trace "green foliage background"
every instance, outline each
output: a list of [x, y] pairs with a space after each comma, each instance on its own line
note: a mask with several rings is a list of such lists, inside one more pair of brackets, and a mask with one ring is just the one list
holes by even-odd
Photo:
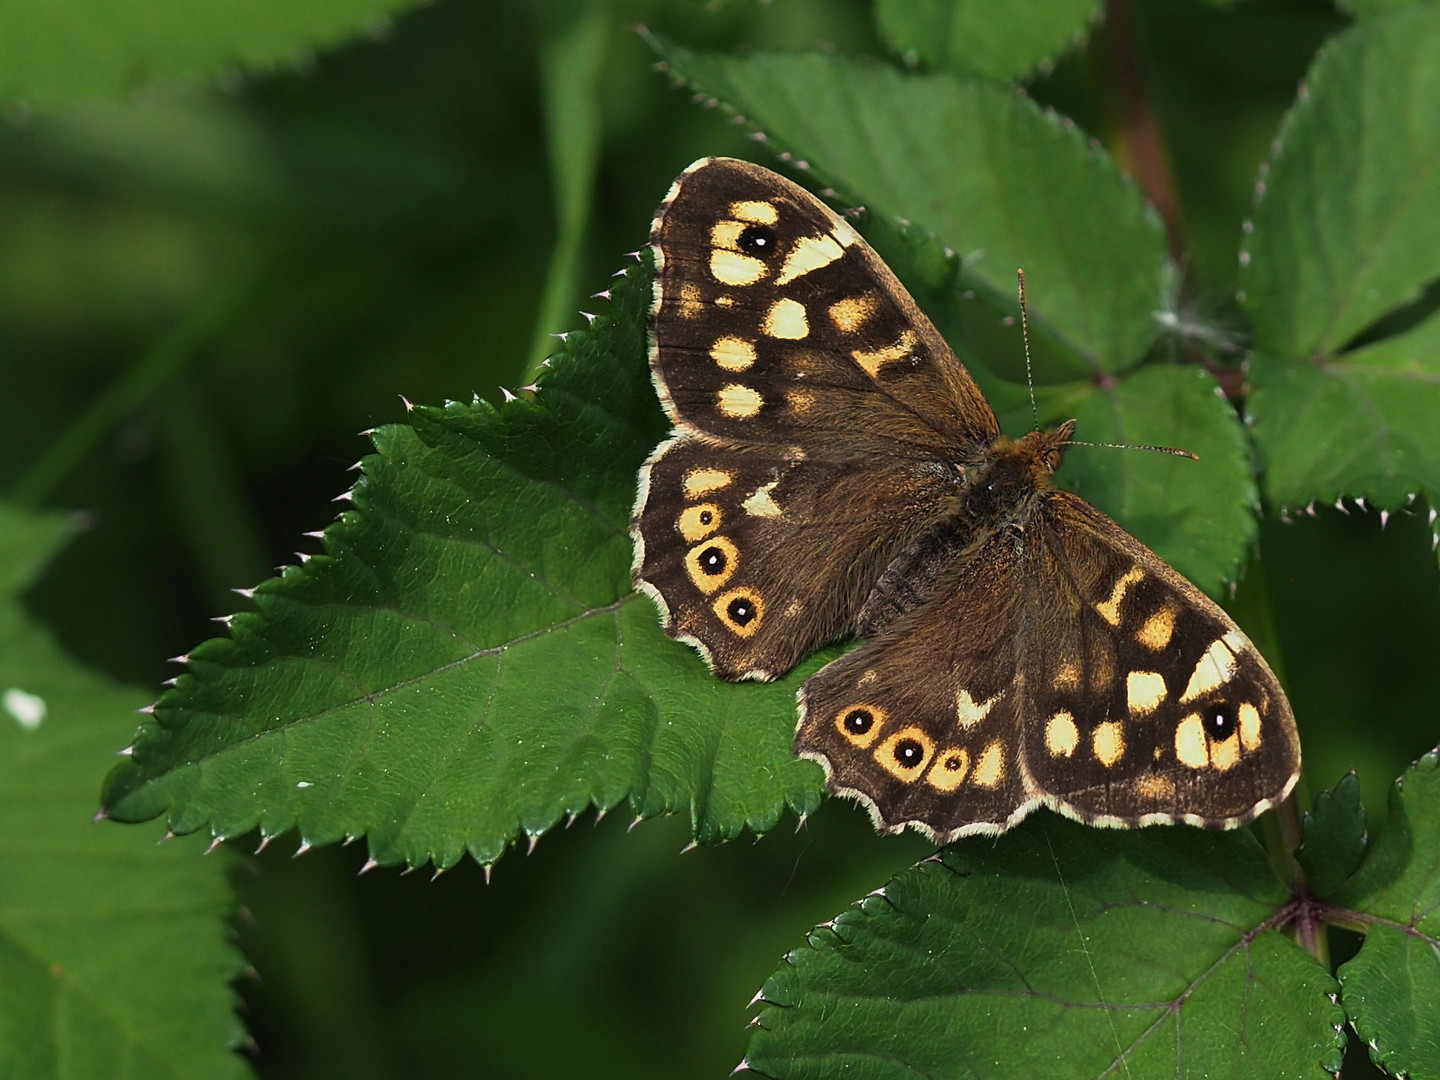
[[[178, 22], [152, 1], [128, 0], [102, 26], [58, 5], [0, 4], [8, 123], [0, 131], [0, 419], [8, 436], [0, 487], [14, 505], [83, 510], [85, 528], [45, 562], [62, 529], [6, 516], [0, 525], [43, 570], [15, 578], [14, 641], [59, 643], [42, 663], [87, 705], [87, 749], [60, 780], [72, 824], [105, 775], [96, 746], [125, 746], [146, 693], [177, 670], [162, 663], [216, 633], [210, 618], [245, 606], [234, 595], [319, 547], [301, 535], [327, 526], [368, 442], [359, 431], [410, 421], [420, 436], [381, 435], [391, 458], [416, 461], [465, 421], [404, 406], [501, 395], [531, 380], [555, 332], [578, 328], [646, 228], [672, 177], [698, 155], [724, 153], [775, 163], [741, 128], [669, 88], [635, 22], [699, 54], [801, 49], [894, 61], [876, 25], [915, 63], [960, 64], [973, 29], [930, 2], [906, 25], [903, 3], [598, 3], [324, 2], [256, 5], [241, 27], [225, 25], [225, 4]], [[176, 842], [136, 875], [143, 910], [164, 908], [143, 884], [190, 872], [194, 968], [158, 974], [139, 1016], [218, 985], [237, 965], [223, 947], [221, 878], [233, 876], [239, 945], [260, 978], [239, 979], [259, 1076], [721, 1076], [747, 1051], [744, 1004], [800, 936], [931, 851], [918, 837], [877, 838], [853, 806], [827, 803], [797, 834], [793, 819], [721, 807], [769, 834], [678, 854], [710, 818], [657, 787], [645, 811], [681, 810], [631, 828], [623, 789], [601, 793], [615, 813], [550, 833], [527, 859], [512, 851], [488, 875], [457, 849], [442, 853], [445, 876], [364, 868], [366, 847], [319, 846], [297, 860], [289, 820], [235, 822], [240, 853], [281, 832], [261, 855], [201, 860], [195, 838]], [[1332, 421], [1336, 382], [1274, 366], [1286, 326], [1308, 328], [1305, 345], [1339, 346], [1369, 319], [1264, 306], [1268, 297], [1322, 295], [1335, 239], [1280, 222], [1269, 232], [1313, 244], [1314, 278], [1281, 284], [1242, 272], [1240, 251], [1258, 172], [1317, 47], [1352, 17], [1313, 1], [1125, 4], [1075, 41], [1019, 42], [1014, 28], [989, 27], [1020, 56], [987, 49], [984, 74], [1008, 78], [1037, 50], [1054, 52], [1029, 89], [1132, 167], [1150, 160], [1131, 107], [1137, 72], [1171, 170], [1194, 317], [1222, 338], [1257, 326], [1257, 429], [1295, 433], [1268, 461], [1278, 502], [1339, 483], [1306, 463], [1390, 450]], [[1270, 506], [1234, 606], [1268, 628], [1305, 740], [1307, 799], [1356, 768], [1372, 831], [1384, 827], [1386, 787], [1436, 740], [1437, 572], [1424, 515], [1362, 513], [1353, 504], [1284, 522]], [[1327, 212], [1389, 177], [1431, 175], [1384, 144], [1362, 154], [1377, 170], [1326, 184], [1322, 157], [1311, 198]], [[163, 825], [84, 827], [81, 854], [49, 882], [81, 891], [108, 838], [143, 859]], [[166, 1067], [183, 1076], [236, 1032], [219, 1000], [205, 1000], [201, 1059], [176, 1054]], [[1041, 198], [1021, 163], [998, 173], [984, 209]], [[1098, 236], [1095, 264], [1143, 274], [1148, 241], [1136, 241], [1116, 268]], [[85, 1075], [86, 1060], [30, 1058], [25, 1075]], [[727, 70], [702, 54], [684, 73], [719, 95]], [[1340, 153], [1367, 130], [1364, 117], [1313, 138]], [[1393, 330], [1421, 335], [1435, 297], [1424, 292]], [[0, 820], [0, 856], [27, 857], [14, 836], [46, 834]], [[115, 956], [100, 982], [156, 965], [145, 953]], [[0, 797], [32, 768], [7, 742]], [[1014, 335], [965, 344], [1013, 365]], [[1041, 376], [1065, 370], [1066, 349], [1041, 342]], [[130, 1045], [150, 1049], [137, 1019], [109, 1016]], [[0, 881], [0, 955], [12, 926], [8, 878]], [[384, 861], [427, 855], [395, 836]], [[1416, 399], [1381, 387], [1375, 397], [1390, 410]], [[1090, 480], [1102, 491], [1124, 488], [1100, 464]], [[557, 821], [525, 817], [525, 791], [515, 811], [535, 834]], [[863, 190], [882, 201], [885, 157]], [[810, 809], [804, 789], [784, 782], [790, 806]], [[1094, 5], [1053, 3], [1083, 24]], [[343, 840], [339, 820], [305, 839]], [[901, 881], [923, 891], [933, 863]], [[972, 207], [940, 207], [961, 228]], [[19, 1040], [0, 1029], [0, 1064]], [[1408, 225], [1433, 229], [1434, 205]], [[1363, 879], [1351, 893], [1384, 893]]]

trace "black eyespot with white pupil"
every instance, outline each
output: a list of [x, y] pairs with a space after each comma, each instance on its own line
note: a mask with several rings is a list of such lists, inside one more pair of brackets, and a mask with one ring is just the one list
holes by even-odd
[[728, 565], [728, 559], [724, 551], [718, 546], [712, 545], [701, 551], [697, 560], [699, 567], [703, 573], [713, 576], [723, 574]]
[[736, 597], [728, 603], [726, 610], [731, 621], [738, 626], [743, 627], [747, 625], [755, 618], [757, 611], [755, 604], [748, 598]]
[[1204, 728], [1208, 737], [1213, 741], [1223, 741], [1231, 736], [1237, 730], [1237, 720], [1235, 712], [1227, 706], [1216, 704], [1206, 709], [1203, 718]]
[[702, 526], [707, 526], [713, 523], [714, 517], [713, 512], [709, 510], [702, 510], [699, 515], [699, 521]]
[[774, 252], [777, 238], [775, 231], [766, 225], [751, 224], [741, 231], [737, 241], [738, 246], [742, 252], [755, 256], [767, 256]]
[[861, 708], [855, 708], [846, 713], [842, 721], [845, 730], [851, 735], [862, 736], [866, 734], [873, 728], [875, 720], [873, 713], [869, 710]]
[[903, 768], [909, 769], [918, 766], [924, 758], [924, 748], [918, 740], [909, 738], [899, 740], [894, 747], [894, 755], [898, 764]]

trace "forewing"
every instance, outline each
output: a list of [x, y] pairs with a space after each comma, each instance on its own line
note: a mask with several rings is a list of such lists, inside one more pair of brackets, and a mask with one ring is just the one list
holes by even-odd
[[651, 321], [652, 368], [660, 395], [677, 429], [754, 445], [803, 446], [810, 455], [875, 453], [924, 459], [960, 444], [987, 440], [999, 430], [994, 414], [959, 361], [885, 264], [846, 221], [802, 188], [770, 171], [743, 161], [717, 158], [700, 160], [677, 179], [651, 230], [657, 266]]
[[1281, 687], [1260, 653], [1222, 609], [1106, 516], [1076, 496], [1052, 491], [1030, 532], [1032, 565], [1025, 577], [1026, 669], [1034, 673], [1023, 729], [1024, 764], [1031, 782], [1058, 810], [1085, 821], [1113, 825], [1139, 825], [1180, 820], [1219, 829], [1241, 825], [1286, 796], [1299, 776], [1299, 745], [1293, 717]]

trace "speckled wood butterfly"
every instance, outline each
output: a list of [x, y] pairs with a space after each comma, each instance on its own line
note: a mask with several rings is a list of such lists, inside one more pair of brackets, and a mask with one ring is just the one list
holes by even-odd
[[1240, 826], [1287, 795], [1299, 775], [1299, 745], [1290, 707], [1266, 661], [1224, 611], [1108, 517], [1051, 482], [1076, 424], [1009, 439], [970, 375], [882, 260], [845, 221], [796, 184], [754, 164], [719, 158], [700, 160], [678, 178], [656, 216], [651, 237], [657, 267], [650, 326], [652, 376], [675, 430], [642, 468], [634, 517], [635, 581], [660, 606], [667, 634], [696, 646], [720, 678], [770, 680], [818, 647], [850, 633], [865, 641], [803, 683], [794, 749], [824, 767], [831, 791], [862, 801], [882, 830], [916, 827], [938, 840], [1005, 830], [1042, 803], [1083, 822], [1120, 827], [1179, 821], [1215, 828]]

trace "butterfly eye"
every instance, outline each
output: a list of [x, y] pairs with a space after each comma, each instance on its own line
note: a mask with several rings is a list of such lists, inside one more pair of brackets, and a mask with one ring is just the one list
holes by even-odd
[[742, 252], [755, 256], [765, 256], [771, 254], [775, 249], [777, 235], [773, 229], [763, 225], [751, 224], [742, 230], [737, 240], [737, 245]]
[[1224, 705], [1215, 704], [1205, 710], [1203, 717], [1204, 726], [1206, 733], [1211, 740], [1217, 742], [1227, 740], [1237, 730], [1237, 719], [1234, 713]]
[[834, 721], [836, 727], [848, 740], [858, 747], [867, 749], [875, 739], [884, 725], [885, 717], [884, 711], [870, 704], [859, 704], [841, 710]]
[[912, 769], [924, 760], [924, 748], [921, 743], [914, 739], [902, 739], [894, 746], [894, 754], [897, 764], [904, 769]]
[[701, 572], [711, 576], [723, 574], [728, 564], [728, 559], [723, 549], [715, 545], [711, 545], [700, 552], [697, 561]]

